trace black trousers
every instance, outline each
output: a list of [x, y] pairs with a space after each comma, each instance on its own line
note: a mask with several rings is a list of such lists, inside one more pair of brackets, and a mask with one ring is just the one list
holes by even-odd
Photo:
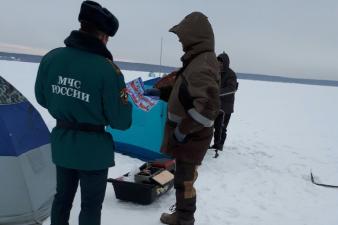
[[197, 165], [187, 163], [179, 161], [176, 161], [176, 168], [174, 180], [174, 186], [176, 190], [176, 208], [178, 219], [179, 224], [193, 225], [195, 220], [194, 218], [194, 214], [196, 210], [196, 191], [194, 187], [194, 184], [196, 180], [198, 175], [197, 170]]
[[69, 219], [73, 201], [79, 184], [80, 182], [81, 192], [81, 211], [79, 217], [79, 225], [100, 225], [101, 221], [101, 212], [103, 200], [104, 200], [107, 182], [108, 169], [93, 171], [86, 171], [63, 168], [57, 166], [57, 183], [56, 194], [53, 202], [51, 216], [51, 225], [69, 225]]
[[221, 110], [218, 116], [215, 121], [214, 126], [214, 145], [222, 150], [223, 146], [227, 136], [227, 127], [229, 123], [231, 116], [231, 114], [227, 114], [222, 111]]

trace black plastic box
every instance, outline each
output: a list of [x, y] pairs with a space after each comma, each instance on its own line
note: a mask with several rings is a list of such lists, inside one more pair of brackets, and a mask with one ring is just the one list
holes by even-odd
[[[113, 184], [114, 189], [116, 198], [121, 200], [128, 201], [144, 205], [150, 204], [162, 195], [169, 191], [173, 187], [174, 183], [173, 179], [167, 183], [163, 185], [157, 184], [155, 182], [151, 182], [151, 180], [144, 182], [134, 182], [134, 176], [130, 177], [128, 173], [123, 176], [115, 179], [108, 179], [108, 182]], [[170, 165], [170, 172], [174, 173], [175, 167], [175, 162], [171, 160]], [[140, 171], [141, 170], [149, 165], [149, 163], [145, 163], [140, 167]], [[155, 170], [162, 171], [164, 170], [164, 168], [156, 167]]]
[[115, 194], [117, 199], [123, 200], [145, 205], [150, 204], [159, 197], [170, 190], [173, 186], [173, 181], [170, 182], [163, 186], [163, 187], [159, 185], [154, 184], [138, 183], [128, 181], [124, 181], [122, 176], [121, 178], [113, 179], [108, 179], [108, 182], [111, 182], [114, 188]]

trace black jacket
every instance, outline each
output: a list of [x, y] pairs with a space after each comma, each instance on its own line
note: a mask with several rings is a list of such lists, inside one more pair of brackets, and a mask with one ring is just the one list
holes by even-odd
[[228, 57], [227, 54], [223, 53], [217, 57], [219, 61], [223, 62], [223, 67], [221, 71], [220, 95], [221, 106], [221, 110], [223, 110], [226, 114], [230, 114], [235, 111], [234, 110], [235, 93], [232, 93], [237, 91], [238, 87], [237, 77], [235, 72], [231, 69], [229, 67], [230, 62]]
[[[221, 72], [221, 80], [220, 93], [221, 109], [227, 114], [233, 113], [234, 109], [235, 93], [231, 93], [237, 91], [238, 85], [237, 78], [235, 72], [229, 68], [228, 69], [228, 70], [224, 72]], [[222, 94], [226, 94], [223, 97]]]

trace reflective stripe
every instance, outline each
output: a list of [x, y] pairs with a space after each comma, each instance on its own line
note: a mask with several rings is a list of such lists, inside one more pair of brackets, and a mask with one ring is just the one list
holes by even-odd
[[201, 114], [194, 108], [193, 108], [189, 110], [188, 109], [188, 114], [196, 121], [201, 124], [205, 127], [212, 127], [214, 123], [214, 121], [209, 119]]
[[169, 112], [168, 113], [168, 119], [173, 122], [178, 123], [178, 124], [181, 123], [182, 119], [182, 117], [176, 115]]

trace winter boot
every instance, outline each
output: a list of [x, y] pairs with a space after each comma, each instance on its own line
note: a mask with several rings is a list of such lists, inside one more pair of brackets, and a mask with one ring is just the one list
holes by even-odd
[[162, 214], [160, 220], [163, 224], [172, 225], [194, 225], [195, 220], [194, 219], [187, 221], [178, 220], [177, 212], [175, 212], [171, 214], [165, 213]]
[[172, 225], [178, 225], [178, 223], [177, 212], [174, 212], [170, 214], [168, 213], [162, 213], [161, 218], [160, 216], [160, 220], [163, 224]]

